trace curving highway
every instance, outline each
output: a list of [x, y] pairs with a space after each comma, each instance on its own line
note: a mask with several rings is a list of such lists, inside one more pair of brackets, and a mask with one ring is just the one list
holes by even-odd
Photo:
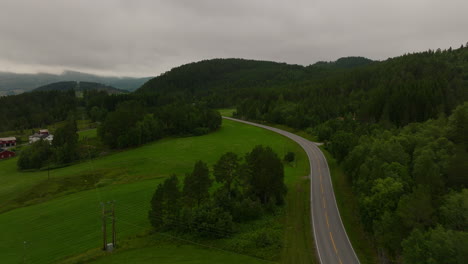
[[336, 202], [327, 161], [317, 145], [317, 144], [292, 133], [279, 129], [242, 120], [226, 117], [223, 118], [255, 126], [270, 130], [287, 137], [295, 141], [304, 149], [308, 156], [310, 164], [311, 172], [310, 179], [311, 177], [311, 214], [315, 243], [320, 263], [325, 264], [358, 264], [359, 261], [354, 251], [343, 226]]

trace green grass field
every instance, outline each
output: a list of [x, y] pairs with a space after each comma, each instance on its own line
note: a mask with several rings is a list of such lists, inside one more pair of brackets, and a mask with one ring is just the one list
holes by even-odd
[[80, 140], [88, 138], [89, 139], [96, 138], [97, 136], [97, 129], [87, 129], [78, 132]]
[[[319, 140], [315, 136], [310, 134], [303, 130], [300, 130], [289, 127], [285, 125], [277, 124], [267, 122], [257, 121], [253, 121], [259, 123], [287, 131], [295, 134], [312, 141], [316, 142]], [[220, 109], [218, 110], [222, 116], [231, 117], [233, 117], [233, 114], [236, 110], [237, 109], [227, 108], [225, 109]]]
[[[51, 171], [49, 176], [55, 180], [79, 178], [85, 175], [98, 178], [96, 188], [74, 193], [74, 189], [66, 190], [57, 197], [53, 196], [37, 204], [8, 211], [0, 215], [0, 254], [4, 263], [49, 263], [100, 247], [101, 239], [100, 201], [115, 200], [118, 223], [118, 240], [124, 240], [149, 229], [147, 218], [150, 197], [161, 180], [173, 173], [183, 175], [191, 170], [195, 160], [204, 160], [211, 166], [224, 152], [231, 151], [244, 154], [258, 144], [270, 145], [281, 157], [290, 150], [296, 153], [297, 159], [295, 167], [285, 166], [286, 182], [289, 188], [297, 188], [298, 184], [309, 185], [302, 177], [308, 174], [308, 163], [305, 154], [297, 144], [275, 133], [254, 127], [224, 120], [222, 128], [216, 132], [201, 137], [173, 138], [165, 139], [137, 148], [115, 153], [90, 161]], [[0, 162], [0, 209], [7, 207], [17, 199], [40, 187], [48, 190], [47, 175], [47, 171], [29, 172], [17, 172], [16, 167], [16, 158]], [[307, 224], [310, 214], [304, 214], [303, 210], [287, 212], [282, 219], [284, 226]], [[231, 254], [210, 250], [214, 255], [203, 253], [202, 249], [191, 247], [193, 256], [202, 255], [216, 263], [235, 260]], [[304, 239], [285, 235], [285, 245], [302, 248], [305, 256], [313, 251]], [[122, 250], [112, 256], [98, 260], [119, 262], [131, 257], [133, 253]], [[174, 256], [185, 255], [184, 249], [172, 248]], [[301, 263], [283, 258], [282, 263]], [[153, 250], [141, 248], [141, 253], [147, 252], [152, 254]], [[288, 195], [288, 202], [295, 193], [293, 189]], [[87, 136], [95, 135], [93, 130], [87, 130]], [[300, 197], [307, 205], [309, 200], [304, 198], [304, 194]], [[219, 261], [224, 255], [227, 260]], [[306, 225], [301, 230], [311, 227]], [[302, 263], [307, 263], [306, 257]], [[89, 178], [83, 177], [84, 181]]]
[[233, 113], [237, 110], [235, 109], [230, 108], [228, 109], [219, 109], [218, 111], [222, 116], [231, 117], [233, 116]]
[[112, 255], [99, 259], [92, 263], [101, 264], [135, 263], [153, 263], [176, 264], [182, 263], [187, 264], [221, 263], [226, 264], [235, 264], [242, 263], [247, 264], [262, 263], [266, 263], [266, 262], [250, 257], [227, 252], [205, 249], [198, 247], [188, 245], [176, 246], [164, 245], [166, 246], [158, 246], [146, 247], [141, 249], [129, 250], [117, 255]]

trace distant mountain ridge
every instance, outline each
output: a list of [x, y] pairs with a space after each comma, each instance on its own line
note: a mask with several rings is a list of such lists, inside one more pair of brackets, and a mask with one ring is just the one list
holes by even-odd
[[130, 91], [136, 90], [152, 77], [135, 78], [133, 77], [116, 77], [102, 76], [79, 72], [73, 71], [65, 71], [61, 74], [51, 74], [47, 73], [29, 74], [23, 74], [7, 72], [0, 72], [0, 96], [18, 94], [32, 90], [38, 87], [53, 83], [65, 81], [76, 81], [93, 82], [111, 86], [120, 89]]
[[42, 86], [35, 89], [32, 91], [54, 91], [52, 90], [61, 91], [69, 91], [67, 90], [84, 91], [91, 90], [104, 91], [110, 94], [114, 94], [127, 93], [128, 91], [120, 89], [107, 85], [99, 83], [92, 82], [76, 81], [66, 81], [62, 82], [58, 82]]
[[352, 68], [362, 66], [364, 66], [373, 62], [375, 62], [374, 61], [364, 57], [358, 57], [342, 57], [335, 61], [329, 62], [320, 61], [312, 65], [313, 66], [325, 67], [334, 68], [342, 68], [346, 69], [347, 68]]

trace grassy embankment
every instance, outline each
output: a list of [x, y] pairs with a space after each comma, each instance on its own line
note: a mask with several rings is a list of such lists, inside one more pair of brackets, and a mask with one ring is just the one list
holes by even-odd
[[[252, 225], [276, 225], [279, 220], [285, 227], [285, 249], [304, 249], [303, 264], [310, 258], [310, 245], [302, 239], [289, 233], [304, 234], [311, 225], [304, 225], [304, 211], [308, 211], [308, 188], [304, 188], [304, 192], [297, 192], [294, 188], [301, 188], [309, 183], [302, 177], [308, 174], [307, 158], [298, 145], [275, 133], [225, 120], [223, 126], [218, 132], [199, 137], [166, 139], [137, 148], [112, 154], [95, 160], [51, 171], [51, 180], [47, 180], [47, 171], [31, 172], [17, 172], [16, 167], [16, 158], [0, 162], [0, 210], [21, 198], [26, 201], [35, 200], [39, 203], [0, 214], [0, 254], [4, 263], [30, 262], [47, 263], [71, 256], [78, 255], [74, 260], [100, 255], [99, 248], [101, 239], [100, 202], [115, 200], [118, 223], [118, 238], [124, 246], [111, 256], [113, 263], [125, 262], [133, 254], [149, 261], [159, 252], [164, 256], [173, 256], [175, 262], [183, 256], [202, 256], [206, 259], [213, 258], [214, 262], [226, 261], [252, 263], [258, 263], [257, 259], [221, 251], [209, 250], [193, 246], [153, 243], [150, 236], [145, 235], [150, 228], [147, 218], [150, 198], [160, 180], [172, 173], [182, 175], [191, 170], [194, 162], [201, 159], [212, 165], [225, 151], [233, 151], [240, 154], [244, 154], [257, 144], [270, 145], [281, 157], [287, 151], [293, 151], [297, 153], [298, 160], [294, 166], [286, 166], [286, 182], [291, 191], [287, 196], [288, 205], [284, 213], [278, 217], [267, 217]], [[236, 237], [222, 241], [205, 242], [213, 246], [236, 250], [239, 241], [249, 240], [249, 226], [245, 225]], [[94, 183], [87, 187], [97, 187], [89, 190], [77, 192], [65, 183], [82, 179], [85, 186], [89, 180]], [[132, 237], [139, 233], [147, 246], [128, 251], [124, 248], [135, 248]], [[93, 137], [95, 132], [91, 130], [85, 132], [87, 137]], [[298, 203], [298, 198], [303, 199], [305, 204]], [[299, 263], [284, 259], [286, 263]], [[108, 257], [98, 260], [107, 261]], [[254, 247], [251, 253], [256, 253]]]

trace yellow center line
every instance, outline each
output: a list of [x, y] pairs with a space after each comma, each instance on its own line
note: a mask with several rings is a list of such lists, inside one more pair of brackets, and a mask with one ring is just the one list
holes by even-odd
[[[323, 175], [322, 177], [321, 169], [319, 165], [317, 165], [319, 174], [320, 176], [320, 182], [322, 194], [322, 198], [323, 206], [324, 209], [326, 208], [325, 197], [323, 196], [324, 192], [322, 181]], [[334, 248], [336, 254], [338, 258], [340, 264], [343, 264], [340, 257], [339, 256], [332, 234], [330, 230], [329, 235]], [[328, 214], [326, 210], [325, 211], [325, 213], [326, 221], [328, 229], [330, 228], [329, 223]], [[318, 161], [318, 157], [314, 152], [313, 154], [314, 156], [317, 161]]]
[[[322, 175], [321, 170], [319, 165], [318, 167], [320, 178], [320, 182], [322, 182], [322, 177], [323, 179]], [[314, 157], [317, 158], [317, 156]]]
[[318, 157], [314, 151], [313, 154], [314, 157], [317, 162], [317, 166], [320, 178], [320, 183], [322, 183], [323, 179], [322, 173], [321, 172], [321, 168], [318, 163], [319, 160]]
[[326, 211], [325, 210], [326, 221], [328, 228], [330, 227], [329, 224], [328, 215]]
[[331, 232], [329, 232], [330, 238], [332, 242], [334, 249], [336, 253], [337, 254], [338, 254], [336, 246], [334, 242], [334, 240]]

